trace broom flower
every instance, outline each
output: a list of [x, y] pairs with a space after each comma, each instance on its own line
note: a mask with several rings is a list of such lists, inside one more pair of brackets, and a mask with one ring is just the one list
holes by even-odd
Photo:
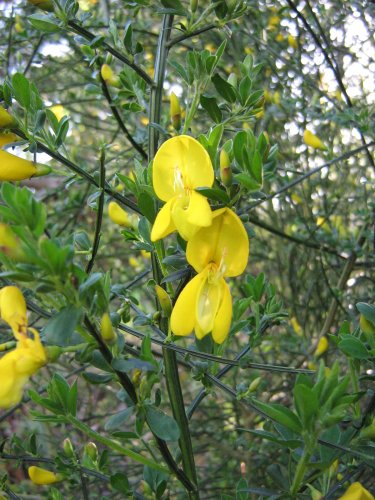
[[170, 139], [163, 143], [155, 155], [153, 166], [153, 186], [156, 194], [165, 204], [159, 212], [154, 223], [151, 234], [151, 240], [156, 241], [177, 230], [183, 239], [188, 240], [202, 227], [209, 227], [212, 221], [212, 214], [210, 206], [206, 198], [194, 190], [199, 187], [211, 187], [214, 181], [214, 172], [210, 158], [206, 150], [198, 141], [187, 135], [182, 135]]
[[213, 220], [210, 226], [199, 229], [188, 242], [186, 255], [188, 261], [198, 273], [187, 285], [182, 291], [177, 300], [171, 315], [171, 329], [174, 334], [180, 336], [187, 336], [194, 330], [198, 340], [211, 332], [215, 343], [222, 344], [228, 335], [232, 318], [232, 301], [230, 289], [224, 278], [238, 276], [246, 269], [249, 251], [249, 239], [243, 224], [236, 214], [227, 207], [213, 212]]

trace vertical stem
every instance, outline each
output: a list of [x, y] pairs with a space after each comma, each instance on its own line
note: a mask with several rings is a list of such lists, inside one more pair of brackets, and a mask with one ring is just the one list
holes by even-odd
[[[199, 500], [199, 495], [197, 491], [197, 477], [188, 422], [186, 415], [182, 392], [178, 372], [177, 360], [175, 352], [167, 349], [163, 349], [163, 357], [164, 361], [166, 382], [171, 406], [174, 418], [179, 426], [181, 432], [179, 442], [182, 458], [183, 470], [190, 481], [192, 487], [187, 487], [189, 499]], [[164, 15], [163, 22], [159, 39], [155, 64], [155, 83], [151, 90], [149, 117], [150, 123], [160, 124], [161, 116], [162, 94], [168, 50], [168, 43], [170, 36], [173, 20], [173, 15]], [[153, 158], [158, 148], [158, 140], [159, 134], [157, 129], [149, 125], [149, 145], [148, 150], [150, 162]], [[160, 284], [163, 274], [156, 254], [154, 250], [152, 258], [153, 275], [156, 282]], [[161, 318], [160, 325], [161, 330], [168, 334], [168, 320]], [[163, 242], [158, 242], [159, 248], [159, 253], [163, 254], [164, 251]]]

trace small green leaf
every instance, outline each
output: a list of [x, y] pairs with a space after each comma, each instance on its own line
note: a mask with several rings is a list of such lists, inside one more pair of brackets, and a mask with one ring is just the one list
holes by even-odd
[[374, 324], [375, 324], [375, 306], [367, 303], [361, 302], [360, 302], [356, 304], [356, 306], [359, 312], [369, 321]]
[[19, 103], [22, 106], [26, 109], [30, 108], [31, 99], [30, 84], [27, 78], [23, 74], [19, 73], [15, 73], [12, 78], [12, 85], [14, 93], [15, 98]]
[[253, 404], [258, 408], [270, 418], [291, 430], [299, 434], [302, 430], [302, 426], [300, 421], [298, 417], [292, 411], [285, 407], [279, 404], [264, 403], [258, 400], [253, 399]]
[[226, 192], [221, 189], [210, 188], [206, 188], [202, 187], [203, 188], [196, 188], [195, 190], [199, 193], [212, 200], [224, 203], [224, 204], [228, 204], [230, 200], [229, 197]]
[[127, 476], [123, 473], [118, 472], [110, 476], [110, 483], [112, 487], [113, 488], [124, 495], [128, 498], [132, 497], [129, 482]]
[[28, 16], [28, 20], [34, 28], [41, 32], [50, 33], [54, 33], [60, 31], [58, 24], [57, 25], [58, 20], [45, 15], [36, 13]]
[[112, 431], [119, 428], [120, 427], [126, 422], [127, 422], [134, 412], [134, 407], [130, 407], [126, 409], [119, 412], [114, 415], [111, 416], [106, 422], [104, 427], [106, 431]]
[[220, 75], [216, 74], [212, 77], [212, 82], [214, 85], [217, 91], [224, 99], [230, 103], [234, 103], [236, 100], [236, 92], [232, 85], [223, 79]]
[[68, 306], [63, 309], [48, 322], [43, 330], [46, 341], [48, 345], [57, 345], [63, 347], [71, 345], [72, 337], [75, 329], [82, 313], [81, 309], [74, 306]]
[[206, 110], [212, 120], [216, 123], [220, 123], [222, 119], [222, 113], [218, 105], [217, 104], [217, 100], [215, 97], [211, 97], [203, 95], [200, 98], [200, 103], [202, 107]]
[[346, 336], [338, 343], [338, 348], [345, 354], [350, 357], [357, 359], [368, 359], [370, 356], [370, 354], [363, 343], [357, 338], [352, 336]]
[[180, 436], [180, 430], [175, 420], [160, 410], [154, 407], [150, 406], [146, 406], [146, 415], [147, 421], [151, 429], [156, 435], [158, 437], [166, 441], [177, 441]]
[[299, 384], [294, 387], [294, 401], [297, 412], [300, 418], [303, 425], [306, 429], [311, 429], [312, 426], [317, 416], [319, 409], [319, 402], [316, 394], [312, 390], [311, 388], [303, 384]]

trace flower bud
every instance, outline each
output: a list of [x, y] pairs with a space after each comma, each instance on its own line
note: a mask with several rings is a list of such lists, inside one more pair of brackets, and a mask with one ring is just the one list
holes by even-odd
[[298, 49], [298, 43], [296, 39], [290, 34], [288, 34], [287, 38], [289, 46], [294, 49]]
[[12, 128], [15, 124], [16, 123], [14, 118], [0, 105], [0, 128]]
[[59, 473], [55, 473], [37, 466], [32, 466], [28, 468], [28, 473], [29, 477], [34, 484], [41, 485], [48, 485], [53, 484], [59, 482], [63, 480], [63, 476]]
[[0, 148], [1, 148], [6, 145], [17, 141], [19, 139], [17, 135], [13, 133], [9, 132], [1, 132], [0, 135]]
[[248, 391], [249, 394], [255, 392], [259, 386], [261, 382], [262, 378], [263, 377], [257, 377], [251, 382], [249, 386]]
[[306, 129], [304, 132], [303, 137], [305, 144], [315, 149], [326, 150], [327, 150], [327, 148], [318, 136], [317, 136], [310, 131]]
[[181, 127], [181, 109], [178, 97], [172, 92], [171, 91], [170, 98], [170, 115], [171, 121], [173, 126], [176, 131], [179, 131]]
[[192, 13], [195, 13], [198, 7], [198, 0], [191, 0], [190, 3], [190, 9]]
[[113, 70], [111, 68], [108, 64], [103, 64], [101, 67], [101, 76], [105, 82], [106, 84], [119, 88], [120, 86], [120, 81], [118, 76], [114, 74]]
[[157, 285], [155, 285], [155, 290], [158, 300], [163, 311], [168, 318], [171, 314], [172, 310], [172, 303], [170, 298], [168, 294], [161, 286]]
[[66, 456], [70, 458], [74, 458], [75, 456], [75, 454], [73, 446], [71, 441], [70, 438], [65, 438], [63, 442], [63, 449]]
[[45, 165], [38, 164], [18, 157], [5, 151], [0, 150], [0, 181], [15, 181], [28, 179], [34, 177], [45, 175], [51, 172], [51, 168]]
[[329, 346], [328, 339], [324, 336], [320, 338], [316, 349], [314, 353], [314, 355], [315, 357], [319, 357], [324, 354], [327, 350]]
[[113, 201], [111, 201], [108, 206], [108, 214], [112, 222], [124, 227], [132, 227], [129, 217], [127, 213], [120, 205]]
[[98, 450], [96, 444], [93, 442], [89, 442], [85, 445], [84, 450], [87, 455], [94, 463], [97, 462], [98, 458]]
[[17, 33], [21, 33], [25, 31], [24, 25], [22, 21], [22, 19], [20, 15], [16, 14], [15, 17], [15, 29]]
[[232, 184], [233, 179], [232, 174], [232, 170], [230, 164], [230, 159], [228, 154], [223, 148], [220, 153], [220, 177], [222, 182], [225, 187], [230, 187]]
[[365, 488], [362, 486], [360, 482], [353, 482], [349, 487], [342, 496], [340, 496], [338, 500], [352, 500], [356, 499], [361, 500], [374, 500], [374, 496]]
[[62, 348], [58, 346], [46, 346], [45, 348], [47, 355], [48, 362], [55, 362], [60, 356], [63, 352], [63, 348]]
[[375, 325], [362, 314], [360, 316], [359, 324], [361, 329], [365, 334], [370, 335], [375, 333]]
[[107, 311], [102, 315], [101, 322], [101, 335], [103, 339], [106, 343], [111, 344], [116, 340], [116, 334], [114, 331], [110, 317], [110, 316]]

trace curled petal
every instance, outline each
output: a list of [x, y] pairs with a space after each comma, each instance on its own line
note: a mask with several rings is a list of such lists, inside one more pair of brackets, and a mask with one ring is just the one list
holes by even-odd
[[183, 190], [184, 188], [193, 189], [197, 187], [212, 186], [214, 179], [214, 174], [212, 164], [209, 155], [203, 146], [196, 140], [189, 136], [182, 135], [170, 139], [163, 143], [157, 152], [154, 159], [153, 166], [153, 186], [156, 194], [162, 200], [167, 201]]
[[208, 279], [207, 279], [202, 282], [198, 291], [198, 295], [196, 305], [196, 315], [197, 319], [196, 323], [199, 329], [202, 333], [204, 335], [212, 331], [214, 326], [215, 319], [218, 312], [221, 299], [221, 285], [223, 280], [221, 280], [217, 283], [210, 283]]
[[210, 225], [212, 221], [212, 213], [207, 199], [201, 195], [193, 191], [191, 194], [184, 196], [180, 196], [177, 198], [172, 210], [172, 216], [175, 226], [181, 237], [187, 241], [193, 237], [200, 227]]
[[213, 218], [212, 223], [209, 227], [204, 227], [199, 229], [188, 242], [187, 249], [187, 259], [197, 272], [199, 272], [212, 262], [223, 269], [223, 275], [229, 277], [240, 275], [245, 269], [247, 264], [249, 252], [249, 240], [245, 229], [240, 219], [233, 211], [228, 208], [224, 208], [214, 211], [212, 214]]
[[217, 314], [215, 318], [214, 325], [212, 331], [212, 336], [215, 342], [221, 345], [227, 337], [230, 329], [232, 317], [232, 299], [229, 287], [223, 278], [222, 280], [221, 287], [222, 294], [221, 301]]
[[172, 198], [163, 206], [157, 215], [152, 228], [151, 235], [151, 240], [153, 242], [165, 237], [171, 233], [176, 229], [171, 213], [177, 198]]
[[207, 278], [207, 272], [205, 273], [201, 273], [194, 277], [185, 287], [180, 294], [172, 311], [171, 318], [171, 329], [174, 334], [180, 336], [187, 336], [193, 331], [196, 323], [196, 315], [195, 315], [198, 292], [202, 284]]
[[36, 176], [48, 174], [51, 170], [49, 167], [35, 163], [31, 161], [20, 158], [3, 150], [0, 150], [0, 181], [15, 181], [27, 179]]

